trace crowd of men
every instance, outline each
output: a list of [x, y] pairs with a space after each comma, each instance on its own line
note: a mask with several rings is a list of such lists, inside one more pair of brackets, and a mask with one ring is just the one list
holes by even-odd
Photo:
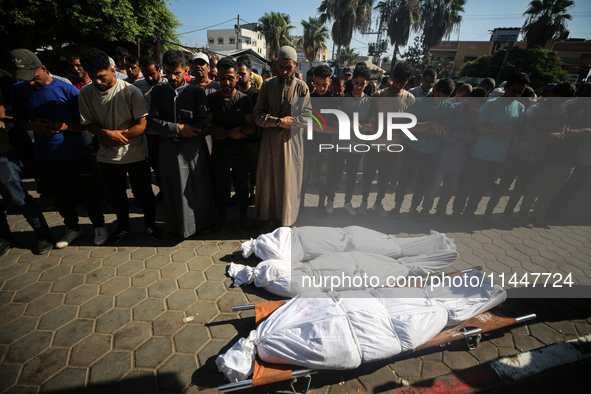
[[[447, 78], [438, 79], [434, 69], [415, 77], [409, 64], [399, 63], [377, 85], [364, 62], [343, 70], [339, 77], [325, 64], [309, 70], [303, 82], [295, 49], [283, 46], [269, 68], [255, 74], [248, 56], [219, 58], [196, 52], [189, 60], [180, 51], [168, 50], [160, 62], [148, 56], [139, 58], [118, 47], [114, 60], [100, 49], [90, 49], [70, 58], [71, 75], [66, 79], [53, 75], [34, 53], [24, 48], [11, 51], [12, 75], [3, 72], [0, 105], [0, 190], [4, 198], [22, 213], [36, 234], [35, 253], [43, 254], [54, 248], [65, 248], [82, 235], [76, 206], [83, 201], [94, 228], [94, 243], [115, 245], [131, 234], [127, 178], [144, 219], [146, 234], [156, 240], [164, 238], [185, 238], [219, 230], [226, 224], [226, 206], [237, 202], [241, 227], [251, 230], [256, 222], [248, 216], [248, 208], [253, 202], [262, 233], [281, 225], [290, 226], [295, 222], [311, 183], [318, 187], [318, 216], [334, 214], [335, 193], [345, 171], [345, 212], [352, 216], [367, 214], [371, 187], [377, 175], [377, 195], [372, 210], [385, 217], [399, 218], [404, 198], [414, 183], [410, 212], [412, 219], [430, 221], [436, 195], [440, 195], [434, 214], [447, 220], [467, 219], [492, 225], [492, 214], [502, 195], [516, 182], [502, 216], [511, 223], [549, 228], [548, 215], [558, 215], [591, 176], [591, 116], [583, 98], [591, 96], [591, 83], [576, 86], [566, 82], [544, 87], [543, 98], [535, 99], [528, 75], [519, 72], [497, 87], [493, 78], [486, 78], [476, 87]], [[373, 148], [365, 152], [319, 152], [319, 143], [335, 141], [338, 131], [336, 120], [329, 120], [325, 130], [314, 125], [314, 142], [303, 139], [308, 117], [292, 112], [295, 101], [331, 97], [330, 107], [357, 114], [355, 130], [370, 134], [377, 129], [377, 113], [401, 112], [414, 114], [419, 122], [410, 130], [419, 138], [407, 139], [401, 130], [395, 130], [388, 142], [404, 148], [396, 153]], [[32, 169], [41, 197], [50, 198], [65, 222], [66, 232], [56, 243], [38, 205], [22, 186], [20, 162]], [[3, 209], [0, 215], [0, 255], [15, 243]], [[478, 219], [474, 214], [487, 189], [494, 186], [484, 217]], [[108, 234], [103, 213], [106, 206], [112, 208], [117, 218], [115, 228]], [[395, 186], [394, 209], [387, 212], [383, 203], [391, 186]], [[162, 229], [156, 222], [156, 204], [162, 200], [166, 220]], [[361, 205], [353, 208], [352, 197], [361, 171]], [[153, 195], [152, 171], [161, 193]], [[447, 205], [455, 194], [452, 215], [447, 214]], [[520, 199], [524, 198], [515, 219], [513, 213]]]

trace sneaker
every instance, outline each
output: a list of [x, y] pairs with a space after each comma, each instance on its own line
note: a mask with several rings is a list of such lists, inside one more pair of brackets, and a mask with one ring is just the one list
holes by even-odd
[[332, 201], [328, 201], [325, 208], [327, 214], [330, 215], [332, 215], [334, 211], [334, 202]]
[[382, 204], [378, 202], [376, 202], [372, 207], [371, 209], [376, 212], [381, 216], [383, 217], [387, 217], [389, 214], [389, 212], [385, 210]]
[[64, 248], [68, 246], [75, 240], [80, 237], [82, 233], [80, 229], [78, 230], [68, 229], [65, 235], [56, 243], [55, 247], [59, 249]]
[[108, 233], [105, 227], [97, 227], [94, 229], [95, 235], [94, 240], [94, 244], [98, 246], [104, 245], [107, 241], [108, 237]]
[[45, 236], [38, 236], [37, 239], [35, 247], [33, 251], [34, 254], [39, 255], [43, 255], [48, 253], [52, 250], [54, 245], [54, 241], [50, 234]]
[[114, 245], [118, 243], [122, 240], [126, 238], [130, 235], [132, 231], [131, 228], [125, 229], [119, 229], [119, 228], [108, 238], [107, 243], [111, 245]]
[[358, 208], [357, 209], [357, 214], [362, 215], [360, 216], [365, 216], [367, 212], [367, 201], [362, 201], [362, 202]]
[[546, 218], [539, 217], [536, 217], [532, 218], [532, 224], [538, 227], [546, 229], [551, 229], [551, 227], [545, 219]]
[[357, 211], [353, 208], [351, 203], [346, 203], [345, 205], [344, 203], [343, 209], [351, 216], [355, 216], [357, 215]]
[[9, 249], [16, 245], [16, 242], [14, 238], [10, 239], [2, 238], [0, 238], [0, 256], [4, 255]]
[[156, 226], [151, 226], [146, 228], [146, 233], [152, 237], [152, 239], [158, 241], [158, 240], [162, 240], [164, 237], [164, 235], [162, 231]]

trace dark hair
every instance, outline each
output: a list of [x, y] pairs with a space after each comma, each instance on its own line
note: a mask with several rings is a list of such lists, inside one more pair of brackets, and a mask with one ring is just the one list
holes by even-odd
[[392, 68], [390, 72], [392, 79], [396, 79], [400, 82], [403, 83], [407, 82], [412, 74], [412, 67], [406, 62], [397, 62]]
[[315, 67], [313, 67], [309, 69], [306, 74], [307, 77], [312, 76], [313, 78], [314, 74], [314, 71]]
[[149, 56], [144, 56], [140, 59], [139, 66], [145, 68], [152, 66], [157, 70], [161, 68], [161, 65], [157, 63], [155, 59], [153, 57]]
[[139, 65], [139, 63], [140, 59], [137, 56], [133, 55], [128, 55], [125, 60], [127, 61], [125, 62], [130, 62], [132, 64]]
[[443, 78], [436, 82], [435, 87], [434, 87], [437, 92], [445, 94], [446, 96], [450, 96], [453, 91], [455, 88], [455, 84], [453, 80], [449, 78]]
[[437, 78], [437, 72], [433, 69], [428, 69], [423, 72], [423, 78], [427, 77], [428, 76], [435, 78], [433, 79]]
[[558, 84], [552, 89], [552, 93], [557, 97], [572, 97], [576, 94], [576, 89], [575, 85], [569, 82], [563, 82]]
[[527, 86], [524, 90], [522, 94], [521, 93], [521, 97], [536, 97], [535, 91], [531, 87]]
[[507, 79], [506, 86], [510, 86], [514, 84], [522, 84], [526, 85], [530, 84], [530, 80], [529, 76], [525, 73], [521, 72], [519, 72], [512, 75]]
[[333, 75], [331, 68], [326, 65], [321, 65], [314, 68], [314, 77], [324, 78], [323, 79], [329, 78]]
[[371, 75], [371, 73], [369, 69], [366, 65], [360, 65], [358, 64], [354, 70], [352, 78], [354, 79], [358, 77], [361, 77], [367, 80], [369, 80]]
[[356, 64], [355, 68], [362, 67], [367, 67], [367, 64], [364, 62], [363, 61], [356, 63]]
[[462, 91], [466, 91], [470, 95], [473, 90], [473, 88], [471, 84], [463, 83], [462, 81], [462, 83], [458, 88], [458, 92]]
[[255, 68], [254, 67], [251, 71], [256, 74], [259, 74], [258, 70]]
[[489, 77], [485, 78], [479, 83], [482, 85], [490, 86], [491, 90], [494, 89], [495, 85], [495, 81], [493, 78]]
[[272, 77], [272, 73], [270, 69], [264, 68], [263, 68], [261, 72], [261, 76], [265, 76]]
[[69, 62], [74, 61], [72, 60], [80, 59], [80, 55], [74, 54], [76, 55], [72, 55], [69, 59]]
[[164, 53], [163, 58], [163, 64], [164, 64], [171, 67], [186, 66], [185, 60], [183, 56], [180, 51], [176, 50], [169, 50]]
[[344, 82], [342, 78], [338, 76], [333, 76], [331, 80], [331, 84], [343, 85]]
[[117, 56], [125, 56], [125, 57], [129, 55], [129, 54], [128, 50], [123, 47], [119, 46], [115, 48], [116, 57]]
[[236, 61], [238, 67], [245, 66], [248, 71], [252, 71], [252, 65], [250, 59], [247, 55], [244, 55], [237, 58]]
[[93, 48], [87, 50], [82, 53], [80, 57], [80, 61], [83, 67], [87, 72], [92, 73], [98, 73], [99, 71], [106, 70], [111, 68], [111, 64], [108, 55], [103, 51], [97, 48]]
[[487, 93], [486, 89], [479, 87], [475, 88], [474, 88], [470, 94], [470, 97], [487, 97], [488, 93]]
[[223, 69], [228, 70], [233, 68], [236, 73], [238, 68], [237, 62], [232, 58], [230, 57], [225, 57], [218, 61], [217, 66], [218, 70], [219, 70]]
[[384, 84], [389, 83], [390, 79], [390, 77], [386, 76], [384, 76], [381, 80], [381, 84]]

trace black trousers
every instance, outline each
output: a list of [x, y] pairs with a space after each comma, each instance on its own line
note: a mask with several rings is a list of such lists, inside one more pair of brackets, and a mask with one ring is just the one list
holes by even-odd
[[155, 225], [155, 200], [151, 184], [151, 174], [149, 165], [147, 159], [143, 161], [125, 164], [99, 163], [101, 168], [106, 185], [112, 197], [117, 220], [118, 229], [127, 229], [130, 227], [129, 210], [129, 203], [126, 190], [126, 176], [128, 174], [136, 202], [142, 208], [144, 215], [144, 221], [147, 227], [151, 227]]
[[410, 207], [415, 209], [420, 205], [427, 190], [429, 188], [431, 179], [435, 170], [435, 166], [437, 157], [437, 152], [431, 153], [421, 153], [414, 149], [406, 147], [404, 151], [403, 159], [395, 197], [395, 206], [399, 208], [403, 202], [410, 182], [415, 172], [418, 171], [416, 185]]
[[467, 160], [459, 180], [456, 194], [453, 205], [453, 213], [460, 213], [464, 212], [473, 214], [476, 210], [486, 191], [497, 179], [502, 169], [503, 163], [497, 163], [472, 157], [470, 156]]
[[39, 176], [44, 179], [45, 184], [48, 186], [50, 194], [60, 214], [64, 220], [64, 224], [69, 228], [74, 229], [78, 228], [78, 215], [76, 209], [77, 202], [76, 195], [81, 196], [89, 214], [89, 218], [95, 227], [100, 227], [104, 226], [104, 218], [99, 198], [100, 182], [92, 172], [91, 165], [88, 157], [84, 157], [79, 159], [63, 160], [38, 160]]

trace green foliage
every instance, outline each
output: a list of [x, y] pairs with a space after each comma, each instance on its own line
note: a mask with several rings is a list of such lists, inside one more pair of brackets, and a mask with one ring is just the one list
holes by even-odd
[[341, 61], [343, 62], [347, 61], [349, 67], [353, 65], [356, 61], [357, 57], [358, 58], [359, 54], [355, 52], [355, 50], [348, 47], [341, 49], [340, 56]]
[[50, 45], [58, 47], [64, 44], [92, 46], [113, 46], [108, 43], [136, 43], [138, 39], [146, 39], [159, 36], [168, 41], [179, 41], [174, 29], [180, 24], [168, 8], [164, 0], [4, 0], [0, 12], [0, 33], [10, 37], [10, 41], [2, 39], [3, 50], [21, 47], [33, 49]]
[[304, 29], [303, 37], [297, 43], [303, 47], [306, 57], [309, 62], [315, 62], [318, 52], [328, 48], [326, 42], [329, 37], [329, 31], [317, 18], [309, 17], [308, 21], [302, 19], [301, 23]]
[[566, 31], [567, 21], [572, 19], [571, 15], [566, 11], [574, 5], [574, 1], [570, 0], [532, 0], [523, 16], [527, 16], [522, 30], [528, 48], [533, 48], [538, 45], [543, 47], [549, 42], [553, 40], [558, 39], [560, 35]]
[[[568, 73], [561, 68], [561, 61], [556, 52], [538, 48], [528, 49], [513, 48], [509, 53], [506, 64], [503, 68], [499, 82], [505, 80], [512, 74], [518, 72], [524, 72], [528, 74], [531, 81], [531, 85], [534, 89], [538, 89], [548, 83], [556, 83], [569, 80]], [[462, 66], [459, 76], [480, 77], [480, 78], [489, 77], [496, 78], [506, 53], [505, 51], [501, 51], [496, 54], [483, 56], [471, 62], [468, 62]]]
[[265, 37], [267, 48], [267, 58], [271, 60], [276, 59], [280, 47], [288, 45], [294, 47], [295, 46], [288, 32], [296, 27], [291, 25], [291, 18], [287, 13], [273, 12], [266, 13], [259, 20], [260, 25], [254, 30], [262, 33]]
[[401, 56], [403, 60], [409, 63], [413, 67], [415, 75], [422, 75], [423, 72], [428, 69], [434, 69], [439, 77], [447, 77], [452, 62], [451, 61], [432, 54], [429, 52], [429, 48], [425, 44], [422, 36], [416, 36], [414, 40], [413, 46], [409, 47]]

